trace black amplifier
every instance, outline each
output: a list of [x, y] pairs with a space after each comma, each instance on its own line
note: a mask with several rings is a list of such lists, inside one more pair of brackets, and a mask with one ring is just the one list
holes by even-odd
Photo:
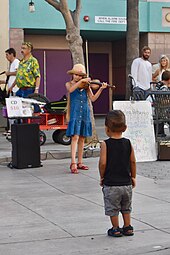
[[40, 157], [40, 147], [39, 132], [39, 128], [38, 124], [28, 124], [24, 123], [26, 124], [15, 124], [11, 125], [11, 132], [12, 152], [12, 167], [20, 169], [28, 168], [33, 167], [39, 167], [41, 166]]

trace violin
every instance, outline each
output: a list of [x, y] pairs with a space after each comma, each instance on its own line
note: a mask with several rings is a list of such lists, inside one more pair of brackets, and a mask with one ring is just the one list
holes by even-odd
[[[92, 80], [87, 83], [82, 82], [80, 86], [78, 87], [81, 89], [88, 89], [89, 87], [93, 89], [94, 90], [95, 90], [99, 89], [100, 85], [101, 87], [103, 83], [98, 80]], [[107, 84], [107, 87], [113, 89], [114, 89], [117, 87], [114, 85]]]
[[[91, 85], [93, 89], [93, 84], [98, 86], [98, 89], [100, 85], [101, 87], [103, 83], [99, 81], [91, 81], [89, 85], [91, 88]], [[115, 85], [107, 84], [107, 87], [113, 89], [117, 88], [116, 87]]]

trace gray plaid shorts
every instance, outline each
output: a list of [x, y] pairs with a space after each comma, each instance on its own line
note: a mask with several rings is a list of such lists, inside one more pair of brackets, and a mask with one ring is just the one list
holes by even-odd
[[102, 189], [104, 197], [105, 213], [106, 215], [111, 216], [118, 216], [120, 211], [122, 214], [130, 213], [132, 209], [131, 205], [132, 203], [132, 185], [124, 186], [108, 186], [104, 185], [103, 189]]

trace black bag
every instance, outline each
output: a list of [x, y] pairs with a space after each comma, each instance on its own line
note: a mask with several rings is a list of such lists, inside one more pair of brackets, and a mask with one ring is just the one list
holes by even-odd
[[52, 114], [58, 113], [58, 114], [66, 112], [67, 101], [67, 97], [65, 95], [58, 101], [50, 102], [44, 105], [44, 109], [49, 113], [54, 113]]
[[[6, 104], [5, 99], [6, 98], [10, 97], [9, 96], [6, 90], [7, 84], [10, 76], [7, 76], [5, 84], [5, 88], [2, 90], [0, 86], [0, 104], [1, 102], [4, 106]], [[5, 74], [5, 71], [4, 71], [0, 73], [0, 75]]]
[[10, 97], [9, 96], [6, 90], [6, 85], [3, 91], [0, 87], [0, 104], [1, 102], [4, 106], [6, 104], [5, 99], [6, 98]]

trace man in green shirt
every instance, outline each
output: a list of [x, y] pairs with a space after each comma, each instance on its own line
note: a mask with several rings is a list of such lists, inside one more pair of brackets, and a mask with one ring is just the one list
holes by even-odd
[[29, 42], [24, 42], [23, 44], [22, 42], [21, 52], [23, 56], [23, 59], [20, 61], [16, 76], [16, 78], [14, 82], [9, 90], [10, 93], [12, 89], [15, 85], [17, 85], [19, 89], [16, 94], [16, 96], [25, 97], [26, 97], [30, 94], [34, 93], [38, 93], [40, 84], [40, 73], [39, 64], [36, 58], [32, 56], [32, 52], [33, 48], [32, 44]]

